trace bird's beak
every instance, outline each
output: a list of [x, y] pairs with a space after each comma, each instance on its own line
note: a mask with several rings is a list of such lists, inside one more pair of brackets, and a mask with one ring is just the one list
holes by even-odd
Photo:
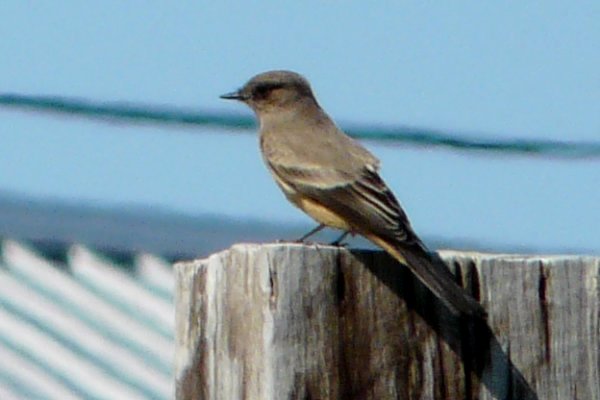
[[233, 92], [225, 94], [220, 96], [221, 99], [236, 100], [238, 100], [242, 101], [247, 100], [247, 96], [243, 94], [241, 90], [238, 90]]

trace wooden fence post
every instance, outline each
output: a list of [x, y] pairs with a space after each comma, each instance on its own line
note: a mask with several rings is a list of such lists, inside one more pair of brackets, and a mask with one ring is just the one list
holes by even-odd
[[600, 399], [600, 258], [571, 256], [551, 257], [449, 252], [440, 253], [464, 287], [480, 300], [489, 313], [488, 321], [466, 321], [455, 316], [404, 268], [382, 252], [296, 244], [240, 244], [206, 259], [176, 264], [176, 399], [185, 399], [320, 399]]

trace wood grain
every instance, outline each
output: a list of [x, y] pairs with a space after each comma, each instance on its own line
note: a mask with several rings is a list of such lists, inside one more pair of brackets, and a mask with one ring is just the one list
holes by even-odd
[[549, 257], [446, 252], [440, 254], [454, 272], [457, 279], [490, 312], [487, 321], [469, 321], [454, 315], [402, 266], [382, 252], [296, 244], [240, 244], [206, 259], [176, 264], [177, 289], [176, 342], [176, 399], [561, 399], [600, 399], [600, 259], [592, 257]]

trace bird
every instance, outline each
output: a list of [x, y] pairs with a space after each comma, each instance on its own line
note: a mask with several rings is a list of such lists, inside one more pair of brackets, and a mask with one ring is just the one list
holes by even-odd
[[452, 273], [442, 261], [433, 255], [414, 231], [406, 214], [393, 193], [380, 176], [380, 161], [360, 143], [343, 132], [320, 106], [307, 79], [293, 71], [276, 70], [257, 74], [238, 90], [222, 95], [222, 99], [242, 101], [253, 110], [258, 120], [260, 149], [265, 163], [272, 176], [288, 200], [315, 220], [319, 225], [305, 236], [301, 240], [326, 227], [338, 229], [345, 233], [359, 234], [384, 250], [400, 263], [406, 265], [412, 273], [456, 314], [472, 317], [482, 317], [487, 314], [481, 304], [468, 294], [454, 281]]

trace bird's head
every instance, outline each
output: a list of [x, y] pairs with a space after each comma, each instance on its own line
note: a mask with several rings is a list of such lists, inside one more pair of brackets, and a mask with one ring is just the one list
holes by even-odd
[[316, 102], [309, 83], [304, 77], [297, 73], [289, 71], [269, 71], [255, 76], [248, 81], [244, 86], [237, 91], [220, 96], [222, 99], [231, 99], [244, 102], [258, 114], [270, 111], [280, 111], [295, 106], [300, 102], [304, 102], [309, 101]]

